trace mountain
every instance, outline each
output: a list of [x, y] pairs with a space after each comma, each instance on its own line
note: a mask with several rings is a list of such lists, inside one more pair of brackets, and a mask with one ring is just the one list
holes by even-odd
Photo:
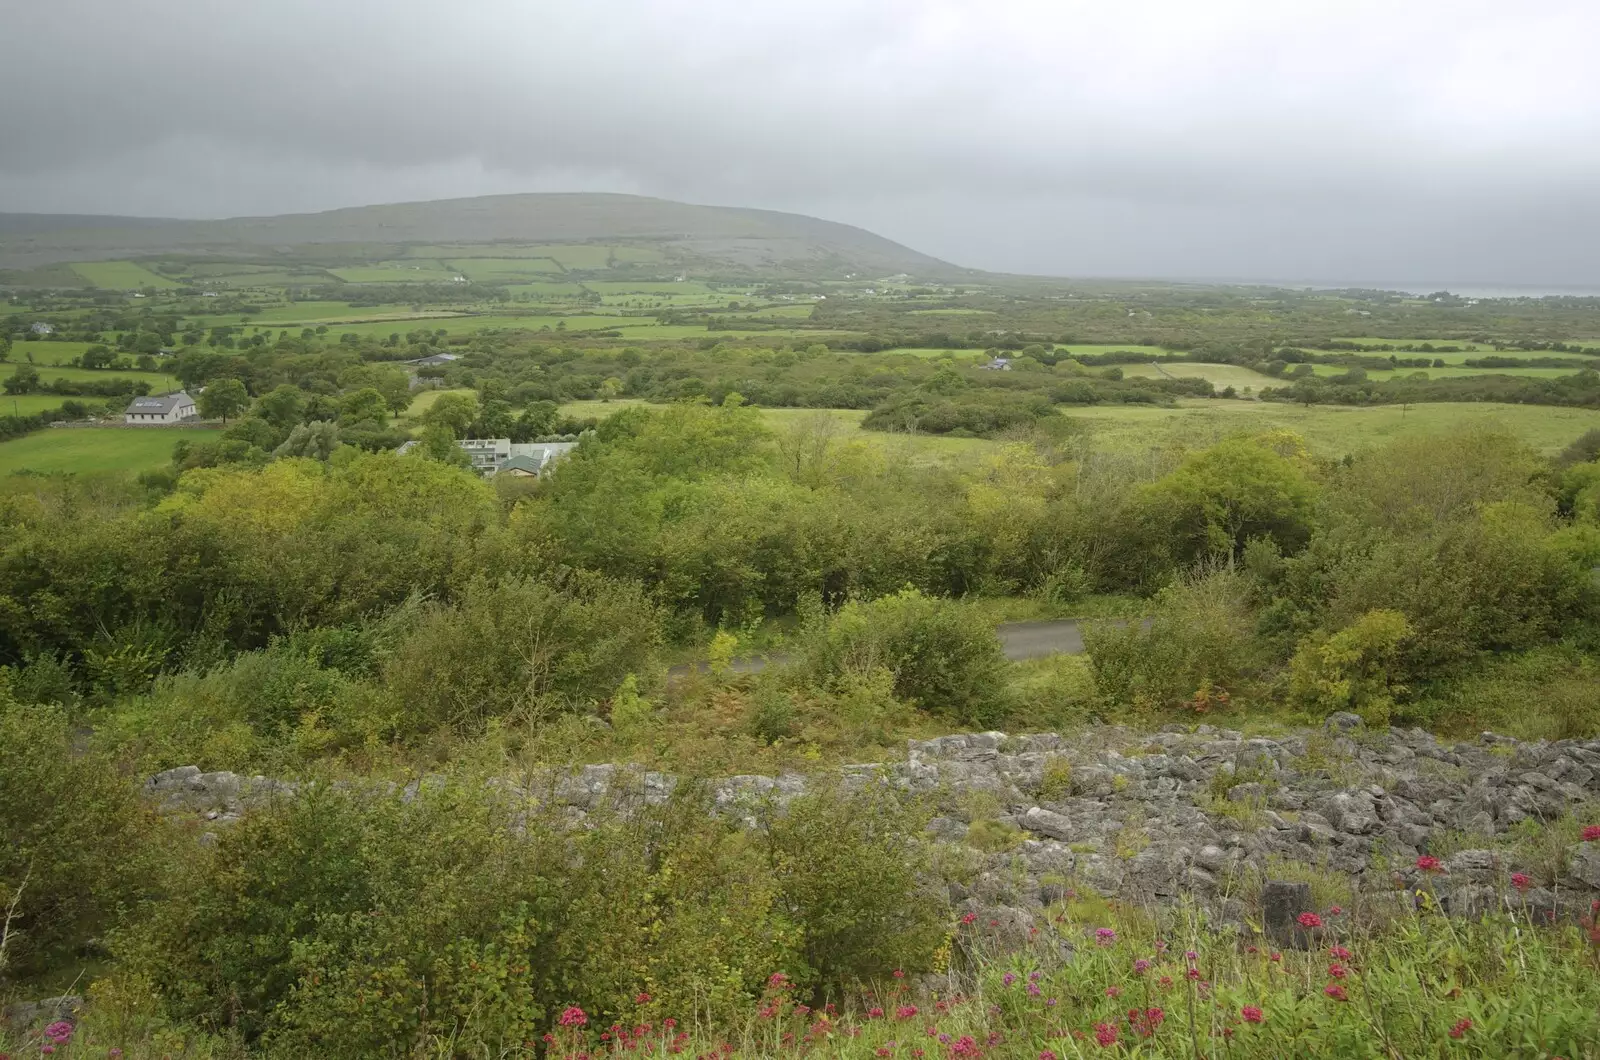
[[611, 194], [521, 194], [346, 208], [318, 213], [203, 221], [141, 218], [0, 214], [0, 268], [29, 269], [67, 262], [132, 258], [212, 258], [236, 261], [311, 262], [374, 260], [401, 255], [412, 245], [587, 243], [640, 246], [658, 251], [667, 262], [706, 271], [808, 276], [855, 273], [866, 276], [906, 273], [927, 279], [976, 275], [853, 226], [776, 211], [694, 205], [646, 197]]

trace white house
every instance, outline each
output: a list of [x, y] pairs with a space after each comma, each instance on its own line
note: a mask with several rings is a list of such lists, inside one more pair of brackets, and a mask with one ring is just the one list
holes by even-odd
[[125, 425], [155, 425], [176, 423], [196, 417], [197, 413], [195, 402], [185, 391], [179, 391], [171, 394], [136, 397], [125, 410]]
[[45, 322], [36, 322], [31, 325], [31, 332], [38, 335], [48, 335], [52, 334], [54, 330], [53, 326]]
[[[483, 475], [490, 476], [504, 471], [520, 477], [537, 477], [552, 463], [565, 455], [577, 446], [578, 442], [552, 442], [514, 443], [506, 438], [491, 439], [460, 439], [457, 443], [468, 455], [473, 469]], [[418, 443], [414, 440], [403, 443], [396, 452], [403, 454], [412, 451]]]

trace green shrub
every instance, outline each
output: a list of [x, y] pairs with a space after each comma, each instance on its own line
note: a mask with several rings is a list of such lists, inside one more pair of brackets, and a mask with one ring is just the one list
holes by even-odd
[[5, 685], [0, 685], [0, 921], [11, 911], [9, 930], [0, 958], [0, 984], [36, 975], [70, 953], [72, 944], [109, 927], [121, 905], [135, 898], [150, 881], [153, 823], [136, 790], [105, 757], [76, 749], [73, 726], [57, 707], [17, 706]]
[[517, 716], [540, 718], [590, 708], [631, 674], [650, 675], [661, 634], [657, 609], [637, 586], [595, 578], [577, 580], [562, 588], [529, 579], [471, 585], [458, 605], [428, 607], [383, 668], [384, 681], [402, 713], [405, 732], [423, 732], [447, 726], [472, 731], [490, 717]]
[[824, 625], [808, 631], [803, 650], [803, 674], [820, 686], [839, 690], [849, 674], [864, 675], [878, 668], [893, 674], [893, 694], [921, 709], [964, 725], [991, 726], [1003, 716], [1008, 702], [1005, 681], [1007, 664], [992, 627], [968, 607], [957, 602], [927, 597], [913, 589], [873, 601], [849, 603]]
[[1148, 627], [1136, 622], [1123, 626], [1093, 624], [1085, 627], [1084, 640], [1100, 695], [1111, 704], [1154, 710], [1171, 709], [1205, 692], [1208, 702], [1217, 699], [1217, 690], [1235, 691], [1265, 664], [1264, 652], [1256, 637], [1249, 579], [1234, 569], [1222, 569], [1196, 574], [1164, 590], [1156, 597], [1156, 613]]
[[1396, 694], [1405, 690], [1390, 678], [1399, 652], [1412, 631], [1403, 614], [1390, 610], [1373, 610], [1337, 633], [1316, 635], [1304, 641], [1291, 662], [1290, 679], [1291, 692], [1302, 704], [1324, 715], [1340, 711], [1356, 711], [1371, 725], [1387, 725]]

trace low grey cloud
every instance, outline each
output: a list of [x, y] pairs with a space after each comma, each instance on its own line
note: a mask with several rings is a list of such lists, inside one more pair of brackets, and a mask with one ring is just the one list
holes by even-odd
[[11, 40], [0, 84], [0, 210], [214, 216], [311, 210], [363, 203], [529, 190], [618, 190], [710, 203], [792, 209], [855, 223], [960, 263], [1008, 271], [1272, 279], [1600, 284], [1594, 187], [1600, 168], [1600, 70], [1587, 53], [1600, 34], [1600, 9], [1588, 0], [1327, 2], [1002, 0], [610, 0], [606, 2], [270, 0], [235, 5], [206, 0], [3, 0]]

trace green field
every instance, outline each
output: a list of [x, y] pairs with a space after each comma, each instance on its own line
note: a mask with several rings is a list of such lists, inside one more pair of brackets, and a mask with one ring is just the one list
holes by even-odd
[[176, 288], [179, 284], [130, 261], [107, 261], [101, 262], [74, 263], [71, 267], [78, 275], [95, 287], [118, 290], [136, 290], [148, 287], [163, 289]]
[[0, 474], [24, 470], [43, 472], [82, 472], [112, 470], [144, 471], [164, 466], [170, 461], [174, 444], [183, 439], [195, 440], [216, 437], [218, 432], [203, 428], [64, 428], [41, 430], [21, 438], [0, 443]]
[[563, 273], [560, 265], [548, 258], [470, 258], [453, 261], [453, 267], [474, 282], [502, 282], [508, 279], [526, 278], [534, 281], [545, 275]]
[[1440, 403], [1362, 407], [1292, 405], [1273, 402], [1199, 399], [1182, 401], [1176, 409], [1108, 406], [1060, 410], [1070, 419], [1090, 429], [1095, 448], [1137, 452], [1151, 447], [1198, 448], [1232, 434], [1286, 428], [1301, 434], [1315, 453], [1332, 458], [1375, 447], [1397, 438], [1446, 433], [1467, 427], [1497, 427], [1514, 433], [1545, 454], [1556, 453], [1586, 431], [1600, 427], [1600, 410], [1488, 403]]
[[347, 283], [368, 284], [401, 283], [452, 283], [458, 273], [441, 262], [434, 260], [415, 263], [408, 261], [380, 262], [370, 266], [329, 269], [330, 273]]
[[121, 398], [109, 399], [89, 397], [75, 398], [53, 394], [37, 394], [15, 395], [0, 394], [0, 415], [27, 415], [60, 407], [64, 401], [75, 400], [86, 403], [105, 402], [119, 410], [125, 405]]
[[1257, 391], [1264, 387], [1284, 385], [1282, 380], [1238, 366], [1206, 363], [1151, 363], [1120, 366], [1125, 377], [1160, 378], [1182, 379], [1199, 378], [1209, 381], [1219, 390], [1231, 385], [1241, 392], [1246, 388]]
[[669, 281], [587, 281], [582, 285], [589, 290], [604, 295], [631, 295], [635, 294], [697, 296], [714, 295], [731, 298], [736, 296], [728, 292], [716, 292], [703, 283], [692, 281], [677, 282]]
[[14, 342], [8, 363], [13, 364], [28, 362], [31, 353], [33, 364], [42, 369], [46, 366], [60, 364], [82, 355], [93, 344], [86, 342], [28, 340]]

